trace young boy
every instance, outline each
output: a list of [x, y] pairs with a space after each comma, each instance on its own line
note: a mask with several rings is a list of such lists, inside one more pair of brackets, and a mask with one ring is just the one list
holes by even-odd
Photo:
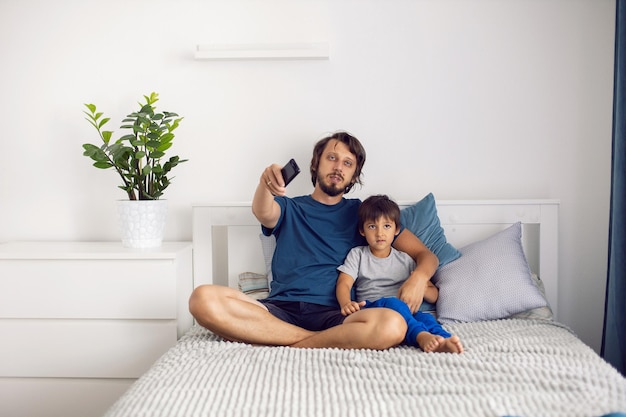
[[[463, 353], [463, 347], [459, 338], [445, 331], [431, 314], [419, 312], [412, 314], [407, 304], [397, 298], [398, 290], [416, 266], [414, 260], [406, 254], [395, 249], [391, 245], [395, 237], [400, 231], [400, 210], [397, 204], [384, 195], [376, 195], [368, 198], [359, 206], [358, 215], [359, 232], [366, 238], [368, 245], [353, 248], [342, 265], [337, 269], [340, 271], [336, 287], [336, 295], [343, 315], [347, 316], [363, 308], [386, 307], [395, 310], [403, 316], [408, 326], [405, 341], [410, 345], [419, 347], [425, 352], [444, 352]], [[426, 301], [433, 303], [438, 299], [438, 290], [430, 281], [424, 295]], [[351, 301], [351, 289], [356, 282], [356, 301]]]

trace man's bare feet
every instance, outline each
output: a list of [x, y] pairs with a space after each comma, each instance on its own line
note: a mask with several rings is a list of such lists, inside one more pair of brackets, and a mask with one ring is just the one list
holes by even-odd
[[417, 339], [418, 344], [424, 352], [438, 352], [461, 353], [463, 352], [463, 346], [458, 336], [454, 335], [449, 338], [444, 338], [441, 336], [435, 335], [425, 331], [418, 334]]

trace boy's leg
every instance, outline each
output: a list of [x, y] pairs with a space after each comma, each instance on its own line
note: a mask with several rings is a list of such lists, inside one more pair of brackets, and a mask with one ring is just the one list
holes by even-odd
[[432, 314], [418, 311], [412, 316], [417, 320], [424, 324], [426, 330], [431, 333], [447, 338], [451, 337], [452, 335], [444, 329], [441, 325]]
[[[436, 320], [433, 316], [427, 313], [418, 312], [414, 315], [412, 315], [407, 304], [392, 296], [387, 298], [383, 298], [372, 303], [367, 302], [365, 307], [383, 307], [390, 308], [398, 312], [407, 323], [407, 331], [405, 337], [405, 341], [412, 346], [419, 347], [426, 352], [448, 352], [459, 353], [463, 352], [463, 347], [458, 337], [450, 335]], [[428, 325], [432, 328], [433, 332], [429, 330]]]
[[415, 319], [423, 323], [427, 330], [426, 332], [419, 336], [420, 345], [424, 351], [446, 352], [457, 353], [462, 353], [464, 349], [462, 344], [458, 336], [452, 335], [443, 328], [432, 314], [417, 311], [414, 315]]

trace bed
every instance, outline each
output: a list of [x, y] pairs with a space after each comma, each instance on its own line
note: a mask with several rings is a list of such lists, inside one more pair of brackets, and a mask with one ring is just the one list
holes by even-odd
[[[403, 223], [445, 259], [433, 280], [440, 290], [440, 299], [432, 309], [449, 332], [459, 335], [465, 346], [464, 354], [428, 353], [404, 345], [385, 350], [302, 349], [260, 346], [225, 341], [202, 327], [194, 326], [110, 407], [105, 417], [171, 416], [407, 416], [601, 416], [626, 411], [626, 379], [558, 321], [558, 200], [479, 201], [436, 201], [431, 194], [416, 202], [402, 202]], [[194, 285], [213, 283], [238, 287], [253, 294], [263, 293], [271, 260], [272, 242], [259, 237], [259, 228], [247, 203], [198, 204], [193, 207]]]

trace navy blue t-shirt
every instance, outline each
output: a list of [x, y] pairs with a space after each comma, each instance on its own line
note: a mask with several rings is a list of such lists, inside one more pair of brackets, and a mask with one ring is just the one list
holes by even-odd
[[342, 264], [351, 247], [367, 244], [364, 238], [358, 231], [358, 223], [357, 212], [361, 202], [359, 199], [343, 199], [336, 205], [326, 205], [314, 200], [310, 195], [292, 198], [284, 197], [274, 197], [281, 208], [281, 215], [274, 229], [262, 228], [264, 235], [275, 235], [277, 243], [272, 262], [272, 279], [270, 298], [276, 300], [308, 302], [327, 306], [338, 307], [335, 290], [338, 274], [337, 267]]

